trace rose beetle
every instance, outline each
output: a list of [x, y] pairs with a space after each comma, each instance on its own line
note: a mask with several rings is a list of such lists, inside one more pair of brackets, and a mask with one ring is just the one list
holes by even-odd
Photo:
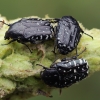
[[51, 68], [48, 68], [40, 64], [38, 64], [36, 65], [42, 66], [44, 70], [43, 71], [42, 70], [40, 74], [41, 78], [44, 82], [46, 84], [51, 87], [53, 87], [60, 88], [60, 94], [61, 92], [61, 88], [67, 87], [68, 87], [77, 82], [80, 81], [88, 76], [89, 70], [88, 62], [84, 59], [80, 58], [82, 59], [72, 58], [68, 59], [70, 58], [65, 58], [63, 59], [59, 62], [55, 62], [49, 67]]
[[49, 21], [48, 20], [44, 20], [36, 18], [27, 18], [29, 19], [25, 18], [22, 18], [22, 19], [12, 24], [7, 24], [2, 21], [3, 23], [9, 26], [9, 28], [6, 32], [4, 37], [5, 41], [7, 38], [8, 40], [11, 39], [13, 39], [7, 44], [11, 44], [9, 43], [16, 41], [23, 44], [27, 46], [30, 51], [31, 53], [31, 51], [27, 44], [25, 43], [28, 42], [35, 44], [42, 43], [40, 42], [45, 41], [51, 39], [53, 36], [54, 30], [53, 32], [53, 27]]
[[93, 37], [88, 34], [84, 33], [84, 32], [80, 27], [77, 21], [76, 22], [76, 18], [75, 20], [72, 16], [63, 16], [63, 17], [59, 19], [55, 19], [57, 23], [57, 27], [56, 25], [54, 29], [55, 31], [54, 30], [55, 36], [55, 42], [54, 49], [54, 53], [56, 53], [56, 48], [58, 49], [59, 53], [65, 55], [72, 51], [76, 48], [76, 55], [77, 53], [77, 46], [83, 33], [89, 36], [93, 39]]

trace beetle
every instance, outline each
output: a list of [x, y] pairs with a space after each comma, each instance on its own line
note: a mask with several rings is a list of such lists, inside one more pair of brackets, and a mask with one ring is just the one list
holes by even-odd
[[1, 22], [9, 26], [9, 28], [6, 32], [4, 37], [5, 41], [7, 38], [8, 40], [11, 39], [13, 39], [8, 43], [6, 45], [11, 43], [15, 41], [16, 41], [23, 44], [28, 47], [29, 51], [30, 50], [30, 52], [32, 52], [28, 46], [26, 43], [27, 42], [34, 43], [32, 44], [37, 44], [50, 39], [53, 37], [54, 30], [52, 25], [51, 24], [48, 20], [46, 20], [35, 18], [22, 18], [22, 19], [12, 24], [6, 24], [5, 22], [1, 21], [0, 22]]
[[84, 33], [84, 32], [80, 27], [78, 23], [75, 18], [74, 18], [71, 16], [63, 16], [63, 17], [59, 19], [55, 19], [57, 23], [57, 26], [54, 27], [55, 36], [55, 40], [54, 51], [53, 51], [56, 55], [56, 48], [58, 49], [59, 53], [65, 55], [72, 51], [76, 48], [76, 54], [77, 52], [77, 46], [83, 33], [89, 36], [93, 39], [93, 37], [88, 34]]
[[62, 62], [57, 62], [52, 64], [50, 67], [51, 68], [48, 68], [40, 64], [38, 64], [36, 65], [42, 66], [44, 70], [42, 71], [41, 71], [40, 75], [42, 80], [43, 80], [45, 84], [50, 85], [48, 86], [52, 87], [60, 88], [60, 94], [61, 92], [61, 88], [68, 87], [77, 82], [87, 77], [89, 72], [89, 68], [88, 63], [86, 60], [81, 58], [82, 59], [72, 58], [67, 59], [69, 58], [65, 58], [60, 61]]
[[[78, 81], [79, 81], [84, 78], [88, 75], [88, 71], [89, 67], [87, 61], [84, 59], [72, 59], [63, 61], [61, 59], [61, 62], [58, 62], [51, 65], [50, 68], [48, 68], [39, 64], [36, 64], [43, 67], [44, 69], [45, 70], [41, 72], [41, 77], [44, 81], [44, 82], [50, 86], [53, 86], [59, 88], [67, 87], [73, 83], [77, 82]], [[70, 79], [73, 78], [72, 80]], [[63, 85], [62, 83], [63, 81]]]

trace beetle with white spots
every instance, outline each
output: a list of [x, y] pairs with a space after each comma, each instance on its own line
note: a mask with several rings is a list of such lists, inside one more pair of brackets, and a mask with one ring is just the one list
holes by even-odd
[[77, 46], [83, 33], [91, 37], [92, 39], [93, 37], [85, 33], [84, 32], [80, 27], [77, 21], [76, 22], [76, 18], [75, 20], [72, 16], [63, 16], [63, 17], [59, 19], [55, 19], [57, 20], [57, 26], [55, 26], [54, 30], [55, 28], [55, 40], [54, 53], [56, 53], [56, 49], [57, 49], [59, 53], [65, 55], [74, 50]]
[[1, 22], [9, 26], [9, 28], [6, 32], [4, 37], [5, 41], [7, 39], [9, 39], [7, 40], [12, 39], [8, 44], [10, 44], [12, 42], [16, 41], [25, 45], [26, 46], [27, 46], [30, 51], [31, 51], [28, 46], [29, 45], [26, 45], [26, 42], [29, 42], [35, 44], [42, 43], [40, 42], [46, 41], [52, 38], [54, 33], [54, 30], [52, 25], [50, 24], [52, 23], [47, 20], [44, 20], [36, 18], [30, 18], [26, 19], [28, 18], [24, 18], [12, 24], [6, 24], [5, 22], [1, 21], [0, 22]]
[[80, 81], [88, 76], [89, 67], [87, 61], [84, 59], [78, 59], [74, 58], [68, 59], [65, 58], [60, 61], [61, 62], [56, 62], [51, 65], [50, 68], [48, 68], [42, 65], [38, 64], [36, 65], [42, 66], [44, 70], [42, 71], [41, 71], [40, 75], [45, 84], [49, 85], [50, 87], [54, 87], [58, 88], [62, 89], [60, 88], [68, 87], [77, 82]]

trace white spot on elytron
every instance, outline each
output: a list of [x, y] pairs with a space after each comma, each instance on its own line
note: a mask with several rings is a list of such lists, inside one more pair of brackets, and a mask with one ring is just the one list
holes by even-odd
[[62, 70], [60, 68], [57, 70]]
[[67, 45], [63, 44], [64, 47], [67, 47], [65, 46]]
[[65, 84], [67, 83], [66, 81]]
[[85, 72], [88, 74], [89, 72], [90, 71]]
[[32, 35], [31, 39], [35, 38], [33, 37]]
[[58, 41], [58, 45], [59, 44], [62, 42]]
[[67, 48], [70, 50], [73, 50], [68, 46]]
[[75, 68], [74, 71], [75, 74], [77, 72]]
[[78, 69], [80, 68], [79, 66]]
[[67, 60], [66, 62], [68, 62]]
[[71, 62], [68, 63], [71, 65]]
[[45, 25], [48, 25], [48, 23], [45, 23]]
[[50, 35], [50, 38], [52, 38], [52, 35]]
[[71, 82], [73, 81], [71, 80], [70, 80]]
[[80, 63], [81, 65], [82, 63], [82, 59], [79, 59]]
[[72, 69], [68, 70], [71, 71], [72, 71]]
[[74, 61], [73, 60], [74, 66], [76, 66], [76, 62]]
[[83, 71], [84, 71], [83, 67], [82, 70]]
[[84, 58], [83, 60], [85, 64], [87, 62]]
[[42, 40], [42, 35], [40, 35], [40, 39]]
[[56, 38], [59, 40], [60, 40], [60, 38]]
[[79, 81], [80, 79], [82, 77], [79, 77]]
[[76, 79], [76, 75], [74, 78]]
[[49, 36], [47, 34], [46, 36], [46, 40], [47, 40]]
[[65, 73], [67, 71], [64, 70], [63, 72]]
[[36, 24], [39, 25], [39, 23]]
[[88, 69], [89, 68], [87, 64], [86, 68]]

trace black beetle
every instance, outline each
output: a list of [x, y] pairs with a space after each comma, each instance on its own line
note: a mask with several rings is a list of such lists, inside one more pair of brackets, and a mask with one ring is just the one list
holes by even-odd
[[[80, 80], [81, 80], [87, 76], [88, 74], [88, 67], [89, 69], [87, 61], [84, 59], [71, 59], [69, 60], [63, 61], [55, 63], [49, 68], [43, 66], [43, 67], [45, 70], [41, 72], [41, 76], [45, 83], [49, 85], [49, 86], [53, 86], [59, 88], [67, 87], [74, 83], [75, 83]], [[38, 65], [42, 66], [43, 65], [37, 64]], [[73, 78], [72, 80], [70, 79]]]
[[83, 79], [88, 76], [89, 66], [88, 67], [88, 62], [84, 59], [70, 58], [71, 59], [66, 58], [64, 59], [62, 59], [61, 62], [57, 62], [52, 64], [50, 67], [51, 68], [48, 68], [42, 65], [38, 64], [37, 65], [41, 66], [45, 69], [42, 71], [41, 71], [40, 75], [45, 84], [50, 85], [48, 86], [53, 87], [60, 88], [60, 94], [61, 92], [61, 88], [68, 87], [77, 82]]
[[45, 41], [51, 39], [53, 37], [53, 33], [54, 33], [53, 27], [49, 21], [48, 20], [44, 20], [36, 18], [30, 18], [26, 19], [28, 18], [24, 18], [12, 24], [7, 24], [2, 21], [0, 22], [2, 22], [10, 27], [5, 34], [4, 38], [5, 40], [8, 39], [8, 41], [11, 37], [12, 40], [7, 44], [11, 44], [9, 43], [16, 41], [23, 44], [27, 46], [30, 51], [31, 52], [30, 48], [24, 43], [29, 42], [35, 44], [37, 44], [43, 41]]
[[63, 55], [67, 54], [72, 51], [76, 48], [76, 54], [77, 52], [77, 46], [79, 42], [82, 35], [81, 33], [83, 33], [89, 36], [93, 39], [93, 37], [85, 33], [84, 32], [80, 27], [77, 21], [76, 22], [76, 18], [75, 20], [72, 16], [63, 16], [63, 17], [59, 19], [54, 19], [58, 21], [55, 22], [58, 22], [57, 26], [55, 26], [55, 40], [54, 53], [56, 53], [56, 48], [58, 49], [59, 53], [63, 54]]

